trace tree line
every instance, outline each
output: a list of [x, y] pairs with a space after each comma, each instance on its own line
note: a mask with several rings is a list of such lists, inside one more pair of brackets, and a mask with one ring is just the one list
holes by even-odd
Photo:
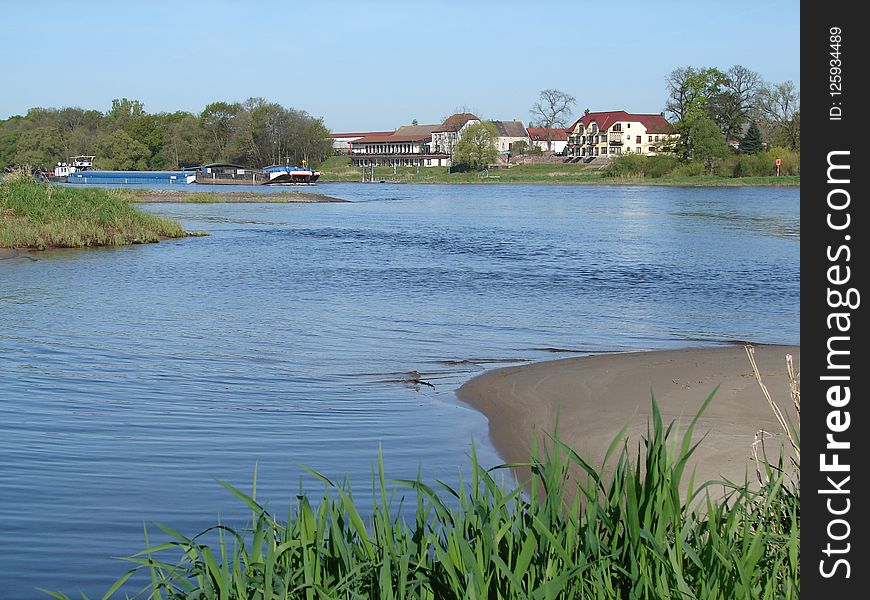
[[738, 64], [725, 71], [712, 67], [684, 67], [673, 70], [666, 78], [668, 97], [665, 108], [679, 135], [675, 143], [665, 149], [673, 151], [682, 159], [702, 162], [711, 173], [719, 162], [729, 156], [729, 141], [739, 142], [738, 152], [750, 154], [760, 152], [764, 146], [784, 148], [796, 153], [800, 152], [800, 94], [792, 81], [776, 84], [766, 83], [757, 73]]
[[225, 162], [260, 168], [272, 164], [308, 164], [315, 167], [333, 153], [330, 134], [322, 119], [311, 116], [307, 112], [257, 98], [250, 98], [242, 102], [215, 102], [209, 104], [198, 114], [182, 111], [149, 114], [140, 100], [114, 99], [107, 112], [72, 107], [62, 108], [32, 108], [23, 116], [14, 116], [0, 122], [0, 167], [25, 166], [49, 168], [76, 155], [95, 155], [97, 168], [124, 170], [171, 169], [217, 162]]

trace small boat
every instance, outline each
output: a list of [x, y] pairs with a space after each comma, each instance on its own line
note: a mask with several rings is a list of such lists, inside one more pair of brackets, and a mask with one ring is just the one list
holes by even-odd
[[314, 170], [304, 167], [275, 165], [262, 169], [267, 178], [264, 184], [269, 185], [292, 184], [310, 184], [316, 182], [320, 175], [319, 171]]
[[84, 155], [80, 156], [75, 156], [70, 158], [68, 163], [59, 163], [55, 166], [52, 174], [48, 176], [48, 180], [52, 182], [66, 182], [71, 174], [78, 172], [92, 170], [95, 156], [89, 156]]

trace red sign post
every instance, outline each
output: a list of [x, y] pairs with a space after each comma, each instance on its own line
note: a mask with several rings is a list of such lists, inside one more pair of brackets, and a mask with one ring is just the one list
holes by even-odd
[[782, 161], [780, 158], [776, 158], [778, 159], [775, 159], [776, 171], [776, 176], [780, 176], [780, 170]]

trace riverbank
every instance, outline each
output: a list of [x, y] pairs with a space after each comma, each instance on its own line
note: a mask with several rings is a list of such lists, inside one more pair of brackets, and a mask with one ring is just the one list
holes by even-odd
[[244, 191], [206, 192], [184, 189], [129, 189], [124, 191], [129, 193], [129, 201], [136, 203], [317, 203], [350, 202], [344, 199], [301, 190], [282, 190], [278, 192], [262, 193]]
[[[394, 172], [392, 167], [375, 167], [375, 181], [394, 183], [435, 183], [439, 184], [460, 183], [501, 184], [576, 184], [621, 185], [677, 186], [700, 187], [781, 186], [800, 187], [800, 176], [764, 177], [732, 177], [699, 175], [689, 176], [637, 177], [607, 177], [599, 166], [581, 164], [549, 163], [545, 164], [520, 164], [507, 168], [492, 169], [483, 173], [475, 172], [448, 172], [447, 167], [400, 167]], [[322, 182], [362, 182], [362, 169], [348, 165], [347, 157], [332, 157], [320, 167]], [[366, 178], [371, 175], [367, 170]]]
[[[777, 456], [785, 437], [760, 390], [743, 347], [735, 347], [610, 354], [551, 361], [494, 370], [468, 381], [457, 392], [461, 399], [482, 412], [489, 419], [490, 435], [498, 452], [509, 462], [526, 462], [531, 452], [533, 435], [543, 436], [554, 431], [558, 420], [558, 437], [597, 467], [614, 437], [626, 423], [629, 448], [634, 448], [646, 431], [651, 414], [650, 396], [653, 392], [665, 422], [680, 418], [685, 427], [717, 385], [721, 386], [696, 426], [696, 439], [704, 437], [693, 458], [692, 467], [697, 469], [696, 481], [726, 478], [741, 484], [747, 476], [753, 481], [752, 445], [757, 431], [762, 430], [776, 435], [767, 441], [769, 456]], [[767, 387], [782, 409], [795, 418], [788, 391], [785, 356], [792, 353], [799, 372], [800, 346], [757, 346], [756, 358]]]
[[125, 194], [116, 190], [62, 187], [36, 183], [28, 175], [9, 176], [0, 183], [0, 248], [15, 249], [77, 248], [95, 246], [114, 246], [156, 242], [163, 238], [179, 238], [194, 234], [187, 231], [176, 221], [143, 212], [133, 207], [125, 198]]

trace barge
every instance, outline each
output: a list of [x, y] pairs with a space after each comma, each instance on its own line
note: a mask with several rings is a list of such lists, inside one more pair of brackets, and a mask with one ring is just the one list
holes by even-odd
[[191, 174], [184, 171], [118, 171], [89, 170], [73, 172], [66, 177], [66, 183], [123, 185], [132, 184], [188, 184], [187, 177]]
[[93, 156], [82, 156], [70, 158], [70, 163], [58, 163], [50, 180], [69, 183], [122, 185], [133, 184], [191, 184], [195, 183], [225, 185], [286, 185], [309, 184], [316, 182], [320, 175], [319, 171], [301, 167], [282, 165], [275, 165], [261, 169], [253, 169], [233, 164], [215, 163], [172, 171], [113, 171], [93, 169]]
[[274, 165], [263, 169], [263, 173], [266, 175], [267, 179], [264, 183], [268, 185], [297, 184], [308, 184], [316, 182], [320, 175], [320, 172], [304, 167]]

